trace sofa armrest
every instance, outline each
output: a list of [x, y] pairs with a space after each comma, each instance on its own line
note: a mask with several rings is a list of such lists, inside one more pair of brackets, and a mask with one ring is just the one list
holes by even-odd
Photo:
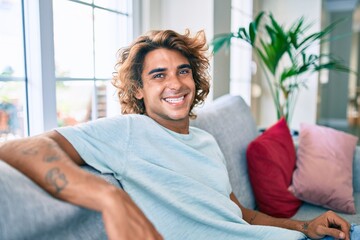
[[354, 152], [353, 167], [353, 182], [354, 192], [360, 192], [360, 146], [356, 146], [355, 153]]
[[[54, 198], [46, 192], [24, 175], [4, 162], [0, 160], [0, 212], [2, 217], [0, 219], [0, 239], [98, 239], [106, 239], [106, 235], [103, 224], [101, 213], [76, 206]], [[103, 178], [107, 181], [120, 187], [119, 182], [111, 175], [105, 175], [101, 174], [94, 169], [88, 166], [83, 166], [84, 169]]]

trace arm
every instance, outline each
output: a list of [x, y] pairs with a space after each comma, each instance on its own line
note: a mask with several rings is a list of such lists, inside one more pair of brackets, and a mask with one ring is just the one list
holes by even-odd
[[80, 206], [101, 212], [109, 239], [143, 239], [147, 237], [150, 239], [161, 239], [161, 237], [152, 225], [124, 191], [113, 186], [100, 178], [84, 171], [77, 166], [85, 163], [70, 143], [61, 135], [55, 131], [48, 133], [34, 137], [11, 141], [1, 144], [0, 149], [0, 159], [22, 172], [55, 197], [74, 204]]
[[332, 237], [341, 239], [350, 240], [349, 232], [350, 230], [350, 224], [348, 223], [333, 212], [329, 211], [322, 215], [310, 221], [299, 221], [290, 219], [280, 218], [275, 218], [254, 210], [248, 209], [242, 206], [233, 193], [231, 193], [230, 197], [241, 209], [243, 215], [243, 219], [250, 224], [257, 225], [263, 225], [280, 227], [288, 229], [295, 230], [299, 231], [305, 234], [309, 237], [315, 239], [319, 239], [327, 235]]

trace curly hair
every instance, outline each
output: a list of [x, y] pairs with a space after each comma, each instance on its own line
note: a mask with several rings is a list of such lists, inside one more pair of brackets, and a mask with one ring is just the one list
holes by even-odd
[[135, 97], [138, 89], [143, 87], [143, 83], [141, 77], [144, 61], [146, 54], [153, 50], [162, 48], [179, 51], [184, 56], [188, 59], [192, 70], [193, 77], [195, 84], [195, 98], [191, 106], [189, 113], [189, 117], [196, 118], [196, 115], [192, 111], [194, 107], [203, 103], [209, 92], [210, 87], [209, 82], [210, 77], [208, 72], [209, 66], [209, 60], [206, 54], [208, 49], [204, 31], [200, 31], [193, 37], [190, 36], [190, 31], [186, 30], [184, 36], [171, 30], [164, 30], [162, 31], [151, 31], [144, 35], [139, 37], [129, 46], [118, 51], [118, 59], [115, 67], [116, 71], [113, 75], [112, 83], [117, 89], [117, 94], [120, 101], [122, 114], [127, 114], [134, 113], [141, 114], [145, 114], [146, 108], [143, 99], [138, 99]]

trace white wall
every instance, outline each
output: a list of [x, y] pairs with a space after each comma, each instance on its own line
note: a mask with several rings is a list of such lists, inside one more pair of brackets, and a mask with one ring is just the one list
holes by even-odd
[[171, 29], [183, 34], [186, 28], [195, 33], [200, 30], [205, 30], [206, 36], [210, 39], [213, 35], [213, 1], [205, 0], [143, 0], [143, 32], [156, 29]]
[[[218, 29], [215, 29], [214, 18], [214, 11], [220, 11], [214, 7], [217, 0], [210, 1], [208, 0], [142, 0], [143, 7], [142, 12], [142, 33], [152, 29], [172, 29], [179, 32], [183, 32], [187, 28], [194, 32], [204, 29], [209, 42]], [[309, 21], [314, 23], [310, 31], [312, 32], [319, 31], [321, 27], [321, 0], [305, 0], [301, 1], [295, 0], [259, 0], [259, 6], [266, 11], [271, 11], [279, 22], [288, 24], [304, 15]], [[315, 123], [316, 119], [317, 104], [318, 74], [312, 74], [308, 81], [308, 89], [303, 89], [298, 99], [291, 126], [293, 129], [298, 129], [301, 122]], [[268, 127], [276, 121], [276, 112], [270, 94], [266, 88], [266, 83], [264, 79], [262, 95], [259, 106], [261, 107], [257, 121], [260, 126]], [[215, 79], [215, 81], [224, 81], [219, 84], [229, 84], [230, 76], [224, 76], [224, 79]], [[321, 50], [317, 48], [310, 50], [317, 53]], [[228, 69], [230, 66], [214, 66]], [[225, 21], [222, 19], [216, 19], [216, 21]]]
[[[194, 34], [200, 30], [204, 30], [208, 41], [210, 42], [214, 34], [214, 7], [214, 1], [220, 1], [216, 0], [211, 1], [207, 0], [142, 0], [142, 28], [140, 32], [144, 33], [150, 30], [159, 29], [171, 29], [184, 34], [185, 29], [189, 29], [192, 34]], [[207, 99], [211, 101], [214, 94], [212, 89]], [[224, 84], [229, 82], [229, 78], [225, 76], [223, 80]], [[217, 68], [224, 69], [229, 66], [222, 67], [220, 66]], [[213, 75], [213, 69], [211, 69], [211, 75]], [[227, 71], [229, 77], [230, 71]], [[214, 86], [212, 82], [210, 86]], [[213, 67], [213, 62], [210, 63]], [[230, 24], [229, 29], [230, 31]]]
[[[321, 31], [321, 0], [270, 0], [272, 1], [264, 0], [260, 0], [260, 7], [266, 11], [271, 11], [278, 22], [286, 26], [302, 16], [304, 16], [308, 23], [313, 23], [312, 27], [309, 30], [309, 32]], [[295, 108], [293, 117], [290, 128], [299, 129], [300, 122], [314, 123], [316, 122], [318, 81], [318, 74], [314, 73], [308, 79], [308, 89], [302, 89]], [[260, 118], [259, 125], [265, 127], [267, 127], [276, 122], [276, 112], [271, 97], [270, 92], [265, 88], [266, 84], [265, 79], [263, 81], [263, 94], [260, 101], [260, 105], [261, 107], [259, 117]], [[318, 54], [321, 48], [317, 47], [310, 50], [310, 51]]]

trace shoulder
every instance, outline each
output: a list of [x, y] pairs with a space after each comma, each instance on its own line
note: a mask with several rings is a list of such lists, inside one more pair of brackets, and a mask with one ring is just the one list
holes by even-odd
[[104, 148], [113, 144], [117, 144], [117, 147], [126, 145], [129, 139], [137, 127], [138, 124], [133, 124], [139, 121], [136, 119], [142, 119], [142, 117], [134, 114], [132, 115], [119, 115], [111, 117], [106, 117], [83, 123], [73, 126], [69, 126], [57, 128], [55, 130], [68, 140], [72, 145], [76, 146], [76, 149], [85, 149], [85, 144], [91, 144], [91, 146], [101, 146]]
[[117, 134], [119, 131], [123, 133], [130, 131], [131, 126], [133, 125], [132, 122], [137, 122], [136, 119], [140, 117], [132, 113], [132, 115], [128, 114], [129, 115], [120, 115], [109, 117], [101, 118], [94, 120], [82, 123], [72, 126], [68, 126], [56, 128], [55, 130], [63, 135], [74, 134], [78, 134], [95, 135], [101, 132], [102, 133]]
[[142, 122], [144, 118], [147, 118], [145, 116], [138, 114], [128, 114], [124, 115], [118, 115], [110, 117], [101, 118], [84, 123], [74, 126], [79, 128], [86, 127], [103, 127], [110, 128], [115, 126], [118, 127], [122, 125], [126, 126], [132, 123]]

